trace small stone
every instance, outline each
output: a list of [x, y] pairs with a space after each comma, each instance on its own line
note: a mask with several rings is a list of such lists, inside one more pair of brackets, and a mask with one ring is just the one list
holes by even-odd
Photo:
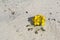
[[31, 25], [26, 25], [26, 27], [27, 27]]
[[28, 11], [25, 12], [28, 13]]
[[32, 32], [33, 28], [28, 28], [28, 32], [30, 29]]
[[14, 13], [16, 12], [12, 12], [12, 15], [16, 14]]
[[41, 28], [42, 31], [45, 31], [45, 29]]
[[55, 19], [51, 19], [55, 21], [57, 20]]
[[50, 11], [50, 16], [52, 14]]
[[35, 34], [38, 34], [37, 30], [36, 32], [35, 30]]
[[28, 31], [30, 31], [30, 28], [28, 28]]

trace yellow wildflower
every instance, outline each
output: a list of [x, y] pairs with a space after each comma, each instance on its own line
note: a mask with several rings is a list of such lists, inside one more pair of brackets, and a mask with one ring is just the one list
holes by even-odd
[[34, 25], [37, 26], [44, 26], [45, 24], [45, 16], [41, 15], [37, 15], [33, 17], [32, 20]]

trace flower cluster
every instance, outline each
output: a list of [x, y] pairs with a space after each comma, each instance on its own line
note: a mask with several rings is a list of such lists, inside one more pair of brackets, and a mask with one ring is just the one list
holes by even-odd
[[45, 20], [46, 22], [45, 18], [46, 17], [40, 14], [35, 16], [32, 18], [32, 19], [34, 26], [44, 26], [45, 24]]

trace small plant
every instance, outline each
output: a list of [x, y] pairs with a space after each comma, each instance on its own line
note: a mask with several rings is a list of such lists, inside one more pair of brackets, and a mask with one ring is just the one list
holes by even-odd
[[45, 17], [41, 15], [37, 15], [32, 18], [32, 23], [33, 21], [34, 26], [44, 26], [45, 24]]
[[[29, 26], [31, 27], [31, 26], [34, 26], [32, 28], [38, 27], [39, 28], [38, 30], [35, 31], [35, 33], [39, 33], [37, 32], [39, 29], [41, 29], [42, 31], [45, 31], [45, 29], [43, 28], [45, 26], [45, 22], [47, 21], [45, 20], [45, 16], [42, 15], [41, 14], [28, 18], [28, 21], [31, 23], [30, 25], [26, 25], [26, 27], [29, 27]], [[39, 28], [40, 27], [40, 28]], [[29, 30], [30, 30], [30, 29]]]

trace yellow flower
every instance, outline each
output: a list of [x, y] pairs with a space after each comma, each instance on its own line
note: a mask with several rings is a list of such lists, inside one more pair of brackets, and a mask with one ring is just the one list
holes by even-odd
[[34, 16], [34, 18], [32, 20], [34, 25], [37, 26], [44, 26], [45, 24], [45, 17], [42, 15], [38, 15]]

